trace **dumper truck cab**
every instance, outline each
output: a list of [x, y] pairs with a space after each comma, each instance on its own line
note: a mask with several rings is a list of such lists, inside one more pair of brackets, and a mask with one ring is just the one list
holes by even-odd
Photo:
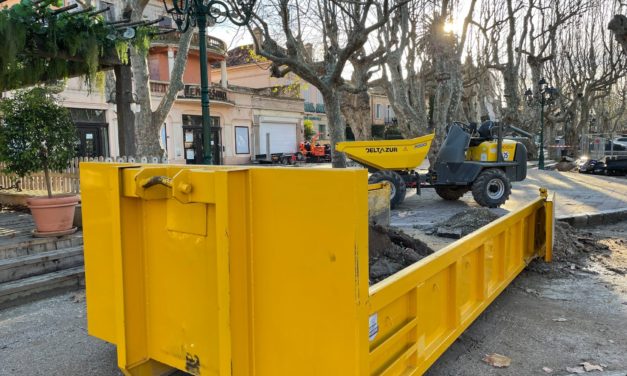
[[367, 167], [371, 173], [369, 183], [388, 181], [392, 186], [390, 198], [392, 208], [399, 205], [404, 199], [408, 188], [416, 188], [419, 195], [422, 188], [433, 188], [440, 197], [446, 200], [457, 200], [470, 190], [476, 202], [485, 207], [498, 207], [508, 200], [511, 190], [511, 182], [525, 180], [527, 171], [526, 148], [522, 143], [502, 138], [503, 127], [497, 123], [489, 121], [479, 125], [456, 122], [452, 123], [433, 163], [426, 174], [421, 175], [415, 170], [422, 164], [428, 153], [435, 134], [432, 134], [408, 140], [395, 140], [344, 142], [336, 144], [336, 150], [344, 153], [351, 159]]

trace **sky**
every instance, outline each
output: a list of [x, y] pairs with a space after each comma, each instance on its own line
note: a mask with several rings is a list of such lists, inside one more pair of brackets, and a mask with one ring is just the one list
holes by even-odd
[[[253, 40], [246, 29], [242, 27], [238, 27], [231, 24], [227, 21], [218, 25], [208, 28], [209, 35], [216, 37], [224, 41], [229, 49], [239, 46], [248, 44], [252, 44]], [[471, 2], [467, 0], [460, 0], [459, 12], [460, 16], [454, 20], [448, 27], [457, 34], [461, 34], [463, 25], [463, 19], [468, 11]], [[475, 8], [475, 12], [479, 7], [481, 0], [478, 0]], [[258, 0], [259, 2], [263, 2], [265, 0]]]
[[242, 27], [237, 27], [231, 24], [227, 22], [208, 28], [208, 33], [212, 36], [218, 38], [222, 40], [227, 44], [227, 48], [230, 49], [239, 46], [248, 44], [252, 44], [253, 40], [246, 29]]

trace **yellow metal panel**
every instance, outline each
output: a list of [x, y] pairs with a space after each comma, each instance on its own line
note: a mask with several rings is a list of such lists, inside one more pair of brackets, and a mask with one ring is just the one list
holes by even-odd
[[[85, 256], [86, 286], [88, 321], [88, 332], [92, 335], [110, 342], [116, 342], [116, 327], [113, 319], [115, 310], [114, 301], [115, 288], [112, 277], [116, 271], [114, 263], [114, 254], [116, 247], [119, 251], [119, 244], [115, 244], [113, 238], [119, 228], [119, 194], [118, 190], [119, 182], [119, 168], [102, 165], [91, 165], [87, 163], [81, 163], [80, 178], [82, 190], [82, 206]], [[109, 278], [103, 278], [104, 274]]]
[[[475, 161], [484, 161], [497, 162], [497, 154], [498, 145], [496, 140], [493, 141], [485, 141], [477, 146], [471, 147], [468, 150], [467, 159]], [[504, 161], [513, 161], [515, 154], [517, 142], [513, 140], [505, 139], [502, 142], [502, 152]]]
[[[116, 271], [113, 275], [116, 299], [114, 303], [116, 310], [114, 317], [119, 325], [116, 326], [116, 333], [118, 352], [118, 365], [122, 368], [145, 361], [145, 355], [147, 346], [146, 339], [145, 307], [146, 301], [144, 279], [141, 273], [137, 272], [131, 268], [143, 269], [144, 255], [142, 248], [143, 234], [135, 231], [142, 220], [141, 211], [137, 201], [121, 197], [119, 201], [120, 219], [119, 227], [113, 239], [117, 245], [115, 249], [115, 259]], [[135, 252], [124, 252], [123, 249], [133, 249]], [[86, 246], [85, 260], [88, 258]]]
[[[377, 318], [378, 332], [370, 347], [370, 375], [422, 375], [432, 364], [521, 271], [532, 258], [545, 254], [547, 241], [552, 239], [552, 217], [547, 214], [552, 209], [542, 197], [523, 208], [502, 218], [409, 267], [370, 288], [370, 315]], [[531, 237], [531, 241], [524, 237], [523, 233]]]
[[[252, 183], [251, 206], [252, 262], [253, 307], [254, 311], [252, 332], [256, 346], [253, 360], [257, 376], [296, 375], [366, 375], [367, 331], [367, 312], [364, 305], [358, 304], [367, 300], [368, 271], [367, 258], [367, 175], [365, 170], [339, 171], [292, 169], [255, 169], [251, 171]], [[303, 199], [315, 191], [316, 211], [306, 210]]]
[[[141, 198], [127, 197], [122, 200], [121, 217], [128, 219], [121, 228], [123, 258], [122, 265], [124, 277], [124, 305], [128, 307], [119, 322], [125, 326], [128, 356], [119, 360], [119, 366], [134, 375], [139, 374], [143, 362], [153, 360], [195, 374], [229, 375], [230, 371], [229, 311], [219, 307], [228, 307], [228, 248], [226, 244], [224, 211], [217, 205], [207, 205], [200, 203], [181, 204], [175, 201], [162, 185], [143, 189], [142, 183], [153, 174], [172, 176], [177, 172], [176, 168], [148, 168], [136, 169], [135, 175], [127, 175], [135, 184], [135, 191]], [[226, 178], [212, 180], [217, 187]]]
[[546, 239], [545, 260], [547, 262], [552, 262], [552, 256], [554, 243], [555, 225], [555, 194], [552, 195], [550, 200], [546, 194], [546, 190], [543, 191], [545, 199], [547, 199], [546, 204], [546, 211], [547, 219], [545, 225], [546, 225], [545, 232], [547, 235]]
[[404, 170], [417, 168], [423, 161], [427, 155], [435, 134], [431, 134], [416, 138], [407, 140], [356, 141], [336, 143], [336, 150], [340, 152], [344, 152], [348, 157], [362, 164], [384, 170]]
[[[92, 333], [118, 345], [118, 365], [128, 375], [153, 375], [170, 367], [201, 375], [316, 375], [325, 374], [364, 375], [368, 368], [367, 300], [368, 296], [367, 232], [367, 173], [363, 170], [339, 170], [208, 168], [176, 166], [116, 166], [108, 164], [84, 164], [82, 173], [96, 176], [85, 187], [86, 223], [94, 223], [104, 207], [112, 212], [100, 223], [111, 230], [107, 237], [94, 225], [86, 226], [86, 262], [89, 266], [90, 280], [97, 281], [94, 288], [88, 287], [89, 305], [106, 311], [90, 310], [90, 322], [98, 323]], [[303, 197], [315, 197], [320, 201], [315, 212], [308, 211], [303, 222]], [[95, 261], [109, 259], [107, 265]]]
[[250, 214], [250, 207], [247, 203], [252, 188], [251, 183], [251, 177], [249, 173], [243, 172], [228, 174], [231, 189], [228, 202], [229, 212], [229, 220], [228, 234], [230, 245], [230, 270], [231, 293], [231, 319], [232, 349], [232, 375], [254, 375], [254, 364], [253, 360], [254, 348], [254, 341], [252, 335], [252, 330], [254, 310], [252, 303], [252, 292], [254, 288], [251, 276], [253, 265], [250, 230], [252, 222]]

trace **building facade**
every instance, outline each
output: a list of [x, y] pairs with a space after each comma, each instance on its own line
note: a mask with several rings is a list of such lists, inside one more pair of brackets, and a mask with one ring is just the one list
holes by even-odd
[[[298, 143], [304, 140], [304, 121], [311, 122], [320, 142], [328, 142], [329, 132], [325, 106], [321, 93], [317, 88], [293, 74], [280, 78], [270, 77], [269, 62], [256, 59], [250, 45], [236, 48], [228, 52], [223, 41], [207, 35], [208, 63], [214, 68], [210, 70], [210, 107], [212, 126], [213, 160], [222, 164], [238, 164], [249, 163], [259, 155], [269, 153], [295, 153], [298, 149]], [[105, 90], [93, 90], [85, 85], [82, 78], [70, 78], [61, 96], [76, 125], [79, 139], [78, 154], [85, 157], [121, 157], [114, 75], [109, 73]], [[184, 88], [178, 95], [158, 135], [165, 156], [170, 163], [201, 163], [203, 153], [201, 108], [200, 103], [200, 62], [198, 38], [195, 34], [192, 41], [183, 78]], [[167, 91], [177, 52], [180, 34], [174, 32], [155, 36], [147, 58], [152, 109], [156, 109]], [[371, 95], [372, 123], [374, 127], [388, 125], [393, 116], [386, 96], [374, 91]], [[144, 18], [148, 20], [163, 18], [158, 26], [163, 29], [174, 29], [175, 25], [166, 13], [162, 1], [151, 0], [145, 9]], [[109, 8], [103, 17], [110, 22], [124, 18], [122, 0], [96, 0], [93, 4], [98, 9]], [[73, 4], [76, 0], [65, 0], [65, 5]], [[8, 0], [5, 4], [11, 5], [18, 0]], [[132, 103], [131, 108], [138, 111], [138, 105]]]
[[[255, 55], [253, 45], [245, 45], [233, 49], [228, 52], [226, 59], [226, 68], [229, 84], [259, 88], [267, 88], [277, 90], [285, 88], [301, 98], [303, 102], [304, 121], [311, 121], [321, 143], [328, 142], [329, 136], [328, 123], [324, 101], [321, 92], [314, 86], [294, 74], [290, 73], [281, 78], [272, 77], [270, 70], [271, 63]], [[395, 125], [395, 116], [388, 99], [384, 92], [380, 90], [370, 90], [370, 97], [371, 119], [374, 133], [383, 135], [385, 126]], [[219, 83], [222, 66], [214, 65], [212, 76], [215, 84]], [[347, 134], [349, 140], [352, 133], [348, 129]]]
[[[235, 48], [229, 52], [226, 61], [226, 67], [229, 84], [267, 90], [287, 91], [303, 100], [303, 121], [307, 120], [312, 122], [315, 131], [321, 141], [328, 140], [328, 125], [323, 98], [319, 90], [315, 87], [294, 74], [289, 74], [281, 78], [270, 77], [270, 63], [266, 61], [260, 62], [252, 55], [252, 45], [248, 45]], [[220, 70], [216, 68], [212, 71], [216, 85], [219, 81], [218, 74]]]
[[[218, 164], [236, 164], [249, 163], [258, 155], [266, 153], [267, 142], [261, 142], [261, 131], [265, 135], [269, 129], [272, 135], [270, 153], [296, 152], [296, 147], [303, 134], [302, 125], [302, 100], [284, 93], [230, 84], [226, 64], [226, 49], [223, 42], [208, 35], [207, 42], [209, 57], [209, 64], [219, 65], [218, 69], [209, 72], [209, 78], [212, 83], [210, 91], [210, 110], [212, 125], [213, 161]], [[194, 37], [183, 77], [185, 86], [175, 102], [167, 118], [161, 133], [162, 143], [170, 162], [193, 164], [202, 162], [202, 110], [200, 106], [200, 62], [198, 54], [198, 41]], [[148, 57], [153, 98], [153, 105], [155, 109], [167, 91], [180, 35], [176, 33], [171, 33], [154, 40]]]
[[[207, 35], [208, 63], [220, 67], [214, 72], [210, 71], [210, 82], [218, 81], [210, 87], [210, 105], [214, 161], [223, 164], [237, 164], [250, 163], [255, 155], [265, 153], [268, 143], [261, 140], [260, 132], [269, 133], [273, 136], [270, 142], [270, 152], [295, 152], [299, 141], [303, 139], [303, 99], [281, 92], [228, 85], [226, 65], [226, 46], [223, 41]], [[60, 95], [64, 106], [69, 108], [77, 128], [79, 143], [77, 147], [78, 155], [86, 157], [120, 157], [119, 135], [114, 76], [112, 72], [107, 74], [107, 83], [104, 90], [87, 87], [81, 77], [69, 79], [64, 90]], [[195, 34], [192, 41], [185, 70], [183, 76], [184, 88], [178, 95], [158, 135], [165, 156], [170, 163], [201, 163], [203, 154], [201, 105], [200, 100], [200, 62], [198, 38]], [[181, 35], [177, 32], [158, 35], [154, 38], [147, 58], [152, 109], [156, 109], [167, 91]], [[163, 2], [151, 0], [144, 13], [144, 19], [153, 20], [165, 16], [158, 26], [163, 29], [173, 29], [175, 25], [165, 12]], [[104, 15], [107, 22], [124, 18], [122, 0], [97, 0], [91, 4], [100, 9], [110, 8]], [[133, 103], [130, 108], [136, 112], [140, 107]], [[13, 5], [18, 0], [8, 0], [7, 6]], [[74, 4], [75, 0], [66, 0], [64, 5]]]

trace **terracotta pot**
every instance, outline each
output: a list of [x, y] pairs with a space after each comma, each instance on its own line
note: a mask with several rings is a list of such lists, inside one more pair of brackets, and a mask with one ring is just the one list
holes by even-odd
[[37, 232], [41, 233], [66, 231], [72, 229], [75, 211], [75, 207], [79, 201], [78, 195], [59, 195], [51, 198], [45, 197], [34, 197], [27, 199], [27, 203], [32, 215], [36, 226]]

